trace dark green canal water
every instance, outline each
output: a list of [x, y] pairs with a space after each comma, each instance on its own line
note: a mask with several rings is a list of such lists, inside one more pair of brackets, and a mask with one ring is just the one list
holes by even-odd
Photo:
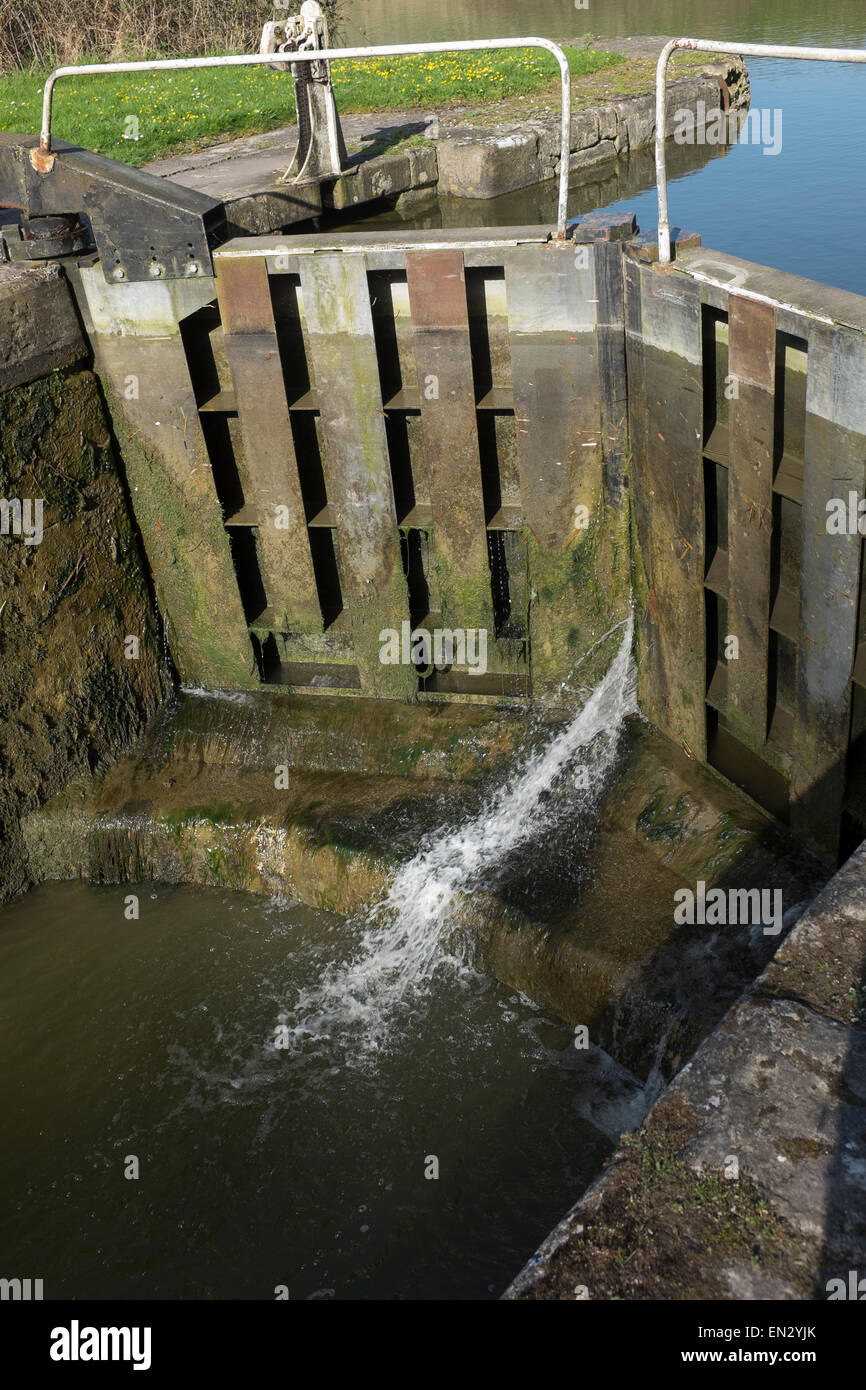
[[[496, 1297], [598, 1169], [619, 1132], [640, 1118], [643, 1100], [634, 1080], [601, 1053], [578, 1053], [567, 1029], [514, 993], [467, 969], [447, 968], [430, 981], [422, 1006], [410, 1000], [378, 1054], [355, 1050], [351, 1025], [294, 1037], [290, 1049], [276, 1048], [280, 1017], [350, 950], [349, 930], [340, 920], [302, 908], [212, 891], [147, 886], [100, 888], [74, 883], [46, 885], [0, 911], [0, 951], [3, 1144], [0, 1165], [0, 1275], [43, 1278], [45, 1298], [272, 1298], [281, 1284], [293, 1299]], [[140, 920], [124, 918], [124, 897], [140, 894]], [[136, 1157], [139, 1178], [124, 1176]]]

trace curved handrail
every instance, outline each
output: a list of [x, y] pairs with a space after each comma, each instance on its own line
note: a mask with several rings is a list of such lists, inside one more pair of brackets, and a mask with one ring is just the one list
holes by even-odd
[[555, 56], [560, 67], [561, 85], [561, 141], [557, 230], [557, 239], [566, 238], [567, 200], [570, 153], [571, 97], [570, 72], [565, 52], [552, 41], [537, 37], [510, 38], [314, 50], [289, 53], [276, 53], [110, 63], [60, 67], [52, 71], [46, 80], [43, 95], [42, 127], [39, 150], [32, 154], [33, 165], [41, 172], [49, 172], [55, 162], [51, 146], [51, 124], [54, 87], [60, 78], [95, 74], [268, 64], [309, 62], [448, 52], [533, 47], [545, 49]]

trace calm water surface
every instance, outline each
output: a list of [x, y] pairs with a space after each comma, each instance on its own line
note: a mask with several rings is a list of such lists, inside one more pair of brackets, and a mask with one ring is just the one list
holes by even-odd
[[[858, 66], [750, 59], [753, 106], [782, 111], [782, 147], [779, 155], [764, 155], [759, 146], [737, 145], [725, 156], [672, 182], [670, 190], [671, 221], [702, 234], [704, 245], [866, 294], [866, 265], [862, 252], [862, 233], [866, 218], [866, 68]], [[866, 6], [862, 0], [842, 0], [828, 7], [805, 0], [735, 0], [722, 6], [706, 0], [593, 0], [585, 10], [561, 0], [484, 0], [472, 5], [445, 0], [433, 5], [410, 0], [347, 0], [347, 36], [359, 42], [394, 42], [525, 34], [559, 38], [587, 35], [681, 34], [712, 39], [843, 47], [866, 47]], [[657, 225], [657, 208], [651, 175], [613, 207], [635, 211], [643, 228]], [[595, 203], [575, 193], [571, 210], [574, 216]], [[514, 201], [502, 206], [502, 220], [520, 220]], [[525, 203], [533, 221], [535, 196]], [[493, 206], [488, 221], [501, 220]]]

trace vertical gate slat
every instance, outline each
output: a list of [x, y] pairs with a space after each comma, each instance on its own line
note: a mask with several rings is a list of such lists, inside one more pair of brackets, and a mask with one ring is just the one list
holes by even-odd
[[631, 458], [631, 506], [633, 515], [636, 604], [637, 664], [637, 689], [641, 709], [648, 711], [653, 707], [653, 688], [649, 676], [648, 652], [654, 643], [658, 614], [648, 600], [654, 589], [653, 557], [650, 542], [651, 499], [644, 484], [644, 461], [646, 453], [646, 400], [641, 301], [641, 267], [638, 261], [627, 254], [623, 261], [625, 339], [628, 415], [628, 439]]
[[294, 632], [321, 632], [322, 622], [288, 408], [265, 257], [217, 258], [217, 289], [229, 365], [233, 379], [251, 497], [244, 499], [255, 506], [259, 518], [258, 543], [268, 606], [279, 629]]
[[706, 707], [705, 514], [702, 454], [703, 440], [703, 402], [700, 286], [682, 276], [663, 272], [652, 266], [634, 263], [628, 278], [628, 300], [640, 293], [640, 306], [628, 303], [628, 333], [640, 333], [636, 363], [640, 369], [636, 380], [632, 375], [635, 340], [629, 336], [630, 417], [640, 423], [633, 444], [639, 537], [648, 586], [641, 682], [642, 706], [648, 717], [677, 741], [685, 741], [699, 760], [706, 760]]
[[365, 258], [358, 253], [324, 252], [302, 261], [301, 284], [306, 322], [305, 339], [314, 368], [325, 448], [323, 460], [329, 504], [335, 516], [342, 571], [362, 691], [406, 696], [418, 687], [413, 667], [380, 662], [381, 630], [396, 629], [409, 617], [408, 591], [402, 565]]
[[730, 634], [737, 636], [739, 655], [727, 664], [727, 719], [733, 733], [760, 755], [767, 736], [772, 517], [776, 314], [774, 306], [746, 299], [733, 293], [729, 300], [729, 375], [736, 384], [737, 394], [729, 403], [728, 617]]
[[531, 587], [530, 628], [534, 686], [548, 687], [567, 679], [579, 653], [601, 634], [591, 632], [589, 586], [583, 585], [582, 630], [570, 651], [561, 616], [575, 597], [566, 586], [579, 584], [579, 552], [587, 540], [580, 508], [585, 506], [591, 524], [597, 521], [603, 498], [596, 298], [592, 247], [520, 246], [505, 257], [507, 305], [522, 512], [527, 533]]
[[485, 517], [463, 253], [458, 249], [431, 252], [408, 251], [406, 261], [415, 358], [419, 383], [424, 454], [427, 466], [434, 526], [433, 540], [443, 622], [447, 626], [489, 630], [493, 636], [493, 619]]
[[828, 860], [835, 861], [839, 843], [839, 822], [844, 799], [850, 710], [850, 687], [855, 651], [861, 540], [859, 533], [837, 535], [828, 533], [827, 501], [834, 498], [848, 499], [849, 490], [863, 496], [866, 466], [866, 345], [861, 336], [840, 326], [814, 323], [809, 336], [803, 481], [803, 546], [799, 617], [799, 659], [791, 795], [792, 828]]
[[577, 269], [574, 253], [592, 248], [581, 247], [555, 252], [546, 247], [526, 246], [511, 252], [506, 261], [506, 287], [515, 413], [517, 417], [522, 507], [525, 523], [545, 549], [563, 548], [573, 533], [575, 505], [582, 502], [591, 507], [601, 484], [601, 466], [594, 274], [592, 268]]
[[599, 240], [594, 245], [597, 304], [597, 330], [599, 349], [600, 415], [605, 492], [608, 503], [613, 506], [621, 506], [625, 473], [628, 436], [628, 398], [625, 343], [624, 298], [624, 259], [621, 243]]
[[[170, 618], [172, 651], [183, 679], [193, 684], [241, 688], [258, 685], [250, 639], [239, 592], [182, 340], [179, 333], [171, 337], [97, 335], [98, 371], [110, 384], [116, 405], [114, 411], [137, 521], [154, 578], [160, 605]], [[125, 390], [132, 379], [138, 388], [133, 395]]]

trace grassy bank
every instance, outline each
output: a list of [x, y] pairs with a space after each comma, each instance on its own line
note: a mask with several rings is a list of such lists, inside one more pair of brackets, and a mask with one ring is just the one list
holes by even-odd
[[[129, 164], [139, 165], [185, 149], [204, 146], [221, 138], [264, 131], [293, 122], [295, 115], [292, 78], [266, 68], [248, 68], [110, 75], [61, 81], [55, 91], [54, 134]], [[429, 55], [333, 64], [333, 78], [339, 109], [343, 113], [396, 109], [441, 110], [450, 104], [487, 102], [510, 96], [534, 95], [546, 89], [558, 94], [558, 71], [553, 56], [534, 49]], [[13, 73], [0, 79], [0, 130], [34, 133], [40, 129], [43, 71]], [[566, 49], [572, 73], [579, 78], [622, 63], [619, 55], [583, 48]]]

